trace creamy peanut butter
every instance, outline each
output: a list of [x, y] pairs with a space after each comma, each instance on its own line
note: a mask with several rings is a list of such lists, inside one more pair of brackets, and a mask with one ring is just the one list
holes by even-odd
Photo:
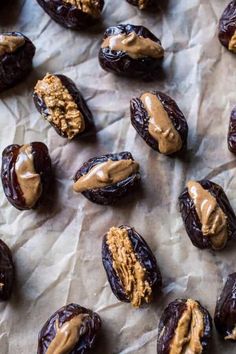
[[100, 15], [100, 1], [98, 0], [62, 0], [65, 2], [77, 7], [77, 8], [83, 12], [88, 14], [95, 18], [98, 18]]
[[236, 53], [236, 31], [235, 31], [229, 42], [228, 49], [233, 52]]
[[81, 326], [86, 315], [82, 314], [75, 316], [68, 321], [66, 321], [60, 328], [59, 326], [59, 322], [57, 318], [55, 325], [56, 327], [56, 334], [54, 338], [50, 344], [46, 352], [46, 354], [66, 354], [70, 353], [78, 342], [80, 338], [80, 332]]
[[141, 36], [139, 36], [134, 32], [132, 32], [127, 35], [125, 34], [120, 34], [112, 36], [105, 38], [102, 44], [102, 48], [109, 48], [115, 51], [122, 51], [126, 53], [132, 58], [135, 59], [146, 57], [150, 57], [158, 59], [164, 57], [164, 50], [161, 45], [154, 41], [149, 38], [145, 38]]
[[131, 175], [139, 170], [139, 164], [131, 159], [125, 160], [126, 159], [122, 160], [116, 161], [109, 160], [105, 162], [98, 164], [91, 169], [87, 174], [81, 177], [74, 183], [73, 188], [75, 192], [82, 192], [90, 189], [99, 188], [105, 187], [116, 183], [121, 181], [127, 178]]
[[130, 240], [128, 234], [127, 230], [116, 227], [112, 227], [108, 232], [106, 241], [109, 249], [112, 255], [113, 261], [113, 266], [124, 288], [126, 295], [130, 299], [131, 303], [134, 307], [140, 307], [143, 302], [150, 303], [152, 299], [152, 290], [147, 280], [145, 280], [146, 276], [146, 270], [142, 266], [138, 260], [135, 253]]
[[34, 165], [34, 157], [33, 159], [32, 149], [31, 145], [26, 144], [22, 146], [19, 150], [18, 156], [16, 160], [15, 167], [15, 171], [19, 185], [24, 197], [26, 206], [32, 208], [36, 203], [40, 197], [42, 192], [42, 187], [40, 175], [36, 173]]
[[23, 36], [4, 35], [0, 35], [0, 55], [3, 55], [7, 53], [11, 53], [15, 51], [19, 48], [25, 44], [25, 40]]
[[187, 185], [189, 195], [193, 200], [196, 210], [197, 214], [202, 225], [202, 228], [201, 228], [203, 235], [210, 238], [213, 248], [218, 249], [223, 248], [226, 243], [228, 238], [227, 223], [227, 217], [219, 206], [215, 197], [213, 197], [209, 191], [204, 189], [201, 184], [195, 181], [189, 181]]
[[226, 340], [235, 340], [236, 342], [236, 325], [235, 327], [230, 335], [229, 335], [223, 338]]
[[202, 349], [201, 339], [203, 335], [204, 331], [204, 321], [202, 313], [199, 308], [199, 306], [197, 302], [189, 298], [186, 303], [187, 308], [184, 312], [178, 323], [178, 325], [175, 331], [174, 337], [171, 343], [170, 348], [170, 354], [202, 354]]
[[62, 84], [61, 80], [55, 75], [47, 74], [42, 80], [38, 81], [35, 87], [35, 92], [39, 97], [43, 99], [48, 109], [49, 114], [45, 117], [48, 121], [53, 123], [61, 132], [65, 133], [68, 139], [72, 139], [79, 133], [83, 132], [85, 128], [84, 118], [82, 114], [79, 110], [77, 105], [70, 94], [66, 87]]
[[148, 92], [143, 94], [140, 98], [150, 118], [149, 121], [148, 130], [151, 136], [158, 142], [159, 150], [162, 153], [167, 155], [179, 151], [182, 147], [182, 140], [179, 134], [175, 128], [172, 122], [162, 104], [155, 94]]

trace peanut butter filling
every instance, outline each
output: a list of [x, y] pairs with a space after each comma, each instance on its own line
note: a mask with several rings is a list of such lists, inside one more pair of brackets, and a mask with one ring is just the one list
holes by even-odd
[[128, 234], [127, 230], [116, 227], [112, 227], [109, 231], [107, 235], [107, 240], [106, 240], [108, 247], [113, 259], [113, 267], [122, 284], [124, 289], [127, 296], [130, 300], [131, 304], [135, 307], [140, 307], [143, 302], [150, 303], [152, 299], [152, 290], [147, 280], [145, 280], [146, 276], [146, 270], [142, 266], [138, 260], [134, 251], [130, 240]]
[[201, 184], [195, 181], [189, 181], [187, 185], [189, 195], [193, 200], [196, 210], [197, 214], [202, 225], [201, 230], [204, 236], [209, 237], [211, 242], [214, 249], [219, 249], [223, 248], [226, 243], [228, 238], [227, 223], [227, 217], [219, 206], [215, 197], [213, 197], [209, 191], [204, 189]]
[[127, 178], [131, 175], [135, 173], [139, 170], [139, 164], [131, 159], [125, 160], [126, 159], [122, 160], [116, 161], [109, 160], [105, 162], [98, 164], [91, 169], [86, 175], [82, 176], [74, 183], [73, 188], [75, 192], [82, 192], [90, 189], [99, 188], [105, 187], [116, 183], [121, 181]]
[[141, 36], [139, 36], [134, 32], [132, 32], [127, 35], [125, 34], [120, 34], [112, 36], [105, 38], [102, 44], [102, 48], [109, 48], [115, 51], [121, 51], [127, 53], [127, 55], [134, 59], [146, 57], [150, 57], [158, 59], [162, 58], [164, 55], [164, 50], [161, 45], [154, 41], [149, 38], [145, 38]]
[[3, 55], [7, 53], [12, 53], [25, 44], [25, 40], [23, 36], [5, 35], [0, 35], [0, 55]]
[[228, 49], [233, 52], [236, 53], [236, 31], [235, 31], [229, 42]]
[[234, 340], [235, 342], [236, 338], [236, 325], [235, 327], [230, 335], [229, 335], [223, 338], [226, 340]]
[[66, 3], [68, 3], [76, 7], [83, 12], [88, 14], [95, 18], [98, 18], [100, 15], [100, 0], [62, 0]]
[[60, 327], [59, 326], [59, 322], [57, 318], [56, 323], [56, 334], [52, 341], [51, 342], [46, 352], [46, 354], [66, 354], [70, 353], [78, 342], [80, 338], [80, 331], [83, 321], [86, 316], [86, 315], [81, 314], [79, 315], [74, 317], [67, 321]]
[[32, 146], [27, 144], [22, 146], [19, 150], [18, 156], [15, 165], [15, 171], [19, 185], [24, 197], [26, 206], [32, 208], [36, 203], [40, 197], [42, 192], [42, 187], [40, 175], [36, 173], [34, 165], [34, 160], [32, 152]]
[[151, 136], [158, 142], [159, 150], [162, 153], [167, 155], [179, 151], [182, 147], [182, 140], [179, 134], [175, 128], [165, 109], [160, 101], [157, 96], [148, 92], [143, 94], [140, 98], [150, 118], [148, 126], [148, 130]]
[[35, 92], [45, 103], [48, 109], [49, 114], [45, 117], [48, 121], [52, 123], [63, 133], [70, 139], [74, 138], [77, 134], [83, 132], [85, 128], [84, 118], [82, 114], [79, 110], [77, 105], [70, 94], [66, 87], [62, 84], [61, 80], [56, 76], [47, 74], [42, 80], [38, 81], [35, 87]]
[[171, 343], [170, 348], [170, 354], [202, 354], [202, 349], [201, 339], [203, 335], [204, 331], [204, 321], [202, 312], [200, 311], [198, 303], [192, 299], [188, 299], [186, 303], [187, 308], [184, 312], [178, 323], [178, 325], [175, 331], [174, 337]]

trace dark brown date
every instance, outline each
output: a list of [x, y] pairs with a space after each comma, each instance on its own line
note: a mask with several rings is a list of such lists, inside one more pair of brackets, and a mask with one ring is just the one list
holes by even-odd
[[81, 193], [92, 202], [104, 205], [112, 204], [118, 201], [122, 197], [132, 192], [136, 188], [140, 181], [139, 165], [134, 160], [130, 152], [122, 152], [121, 153], [109, 154], [98, 157], [92, 158], [82, 165], [75, 175], [74, 180], [74, 191]]
[[228, 135], [227, 139], [228, 143], [228, 148], [232, 153], [236, 154], [236, 107], [234, 107], [231, 113], [229, 125]]
[[[32, 68], [32, 60], [34, 56], [35, 52], [35, 47], [33, 43], [25, 36], [19, 32], [8, 32], [0, 34], [0, 92], [15, 85], [26, 77]], [[12, 40], [14, 42], [12, 45]]]
[[64, 27], [76, 30], [85, 29], [94, 24], [99, 20], [104, 4], [104, 0], [90, 0], [85, 2], [85, 5], [83, 1], [69, 0], [37, 0], [38, 3], [51, 18], [58, 23]]
[[[219, 250], [225, 247], [229, 239], [235, 239], [236, 235], [236, 216], [225, 193], [221, 187], [209, 180], [205, 179], [200, 181], [188, 181], [188, 187], [184, 189], [179, 198], [180, 209], [187, 233], [194, 246], [203, 249], [210, 248], [208, 249]], [[201, 219], [199, 216], [201, 212]], [[191, 190], [192, 196], [190, 193]]]
[[131, 303], [134, 307], [139, 307], [145, 303], [150, 303], [153, 299], [154, 295], [160, 290], [162, 283], [162, 278], [154, 255], [144, 239], [131, 227], [123, 225], [119, 227], [112, 227], [104, 237], [102, 245], [102, 259], [109, 283], [114, 294], [120, 301]]
[[[102, 68], [107, 71], [120, 75], [131, 77], [153, 79], [153, 75], [158, 77], [158, 73], [161, 72], [161, 65], [164, 55], [164, 49], [162, 48], [160, 40], [146, 28], [142, 26], [136, 26], [128, 24], [126, 25], [121, 24], [117, 26], [109, 27], [105, 32], [99, 55], [99, 61]], [[110, 42], [109, 42], [110, 38], [114, 39]]]
[[25, 210], [37, 207], [46, 194], [50, 185], [52, 173], [51, 164], [51, 160], [46, 145], [40, 142], [34, 142], [30, 144], [22, 145], [13, 144], [5, 148], [2, 154], [2, 165], [1, 176], [4, 192], [9, 202], [19, 210]]
[[235, 302], [236, 296], [236, 272], [228, 276], [227, 280], [220, 296], [217, 301], [214, 318], [215, 325], [219, 333], [223, 336], [225, 340], [229, 340], [236, 341], [236, 300]]
[[127, 0], [127, 2], [134, 6], [136, 6], [141, 10], [143, 10], [148, 9], [154, 5], [156, 0]]
[[98, 314], [95, 313], [88, 309], [72, 303], [63, 307], [54, 313], [43, 326], [39, 334], [37, 354], [50, 354], [57, 353], [80, 354], [84, 354], [90, 351], [94, 344], [101, 327], [101, 320]]
[[164, 354], [188, 352], [194, 354], [203, 354], [207, 352], [210, 345], [210, 341], [212, 336], [212, 322], [211, 317], [207, 310], [197, 301], [190, 299], [177, 299], [169, 304], [162, 314], [160, 321], [158, 330], [157, 349], [157, 354]]
[[161, 92], [157, 91], [145, 92], [138, 98], [133, 98], [130, 102], [131, 122], [138, 133], [151, 148], [167, 155], [170, 155], [182, 150], [187, 146], [188, 126], [185, 117], [173, 99]]
[[223, 46], [224, 46], [229, 50], [234, 53], [236, 53], [236, 0], [232, 0], [228, 5], [224, 11], [220, 19], [219, 24], [219, 39]]
[[0, 239], [0, 301], [5, 301], [9, 299], [11, 295], [13, 286], [14, 276], [14, 266], [12, 258], [11, 252], [7, 245]]

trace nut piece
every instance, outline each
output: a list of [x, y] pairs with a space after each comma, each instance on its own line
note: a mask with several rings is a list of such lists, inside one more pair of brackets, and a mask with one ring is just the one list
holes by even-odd
[[11, 252], [7, 245], [0, 239], [0, 301], [4, 301], [9, 299], [11, 295], [13, 286], [14, 276], [14, 264], [13, 264]]
[[228, 148], [232, 153], [236, 154], [236, 107], [234, 107], [231, 113], [229, 125], [228, 135], [227, 139], [228, 143]]
[[35, 142], [30, 144], [26, 144], [21, 146], [14, 144], [15, 145], [10, 145], [3, 151], [2, 158], [2, 168], [1, 175], [3, 187], [6, 196], [10, 203], [18, 209], [23, 210], [31, 209], [37, 206], [40, 201], [42, 200], [48, 189], [50, 182], [52, 173], [51, 168], [51, 160], [46, 145], [39, 142]]
[[169, 304], [162, 315], [159, 326], [157, 344], [157, 354], [181, 354], [186, 353], [197, 354], [201, 354], [205, 353], [209, 346], [209, 344], [212, 334], [212, 321], [210, 315], [206, 309], [202, 307], [200, 303], [191, 299], [178, 299]]
[[224, 11], [220, 19], [219, 24], [219, 39], [223, 46], [224, 46], [230, 51], [234, 53], [236, 53], [236, 0], [232, 0], [228, 5]]
[[217, 301], [216, 306], [215, 313], [214, 317], [215, 325], [219, 333], [223, 336], [225, 340], [229, 340], [236, 341], [236, 304], [235, 300], [236, 296], [236, 273], [234, 273], [229, 275], [223, 289], [221, 294]]
[[116, 202], [119, 198], [132, 191], [136, 187], [140, 180], [139, 168], [139, 164], [135, 162], [132, 156], [128, 151], [115, 154], [109, 154], [102, 156], [93, 158], [84, 163], [82, 166], [77, 172], [74, 178], [74, 183], [73, 188], [75, 192], [80, 192], [87, 198], [93, 202], [104, 205]]
[[199, 181], [189, 181], [186, 188], [179, 197], [180, 209], [184, 223], [185, 223], [186, 230], [193, 244], [197, 247], [202, 249], [205, 248], [210, 248], [214, 250], [219, 250], [224, 248], [228, 240], [236, 236], [236, 218], [226, 195], [220, 186], [208, 180], [203, 180]]
[[97, 314], [88, 309], [82, 307], [76, 304], [70, 304], [63, 307], [54, 313], [44, 325], [39, 334], [38, 347], [37, 354], [73, 353], [84, 354], [88, 352], [94, 345], [98, 333], [101, 327], [101, 319]]
[[175, 102], [168, 96], [163, 93], [156, 91], [152, 92], [146, 92], [141, 95], [140, 98], [133, 98], [130, 103], [131, 121], [132, 124], [139, 134], [149, 146], [163, 154], [170, 155], [182, 150], [187, 145], [188, 126], [184, 116]]
[[112, 290], [114, 294], [120, 301], [129, 302], [136, 308], [140, 307], [142, 304], [151, 302], [153, 298], [154, 293], [161, 288], [162, 281], [160, 272], [154, 255], [145, 241], [135, 230], [135, 229], [128, 226], [122, 226], [118, 227], [112, 227], [104, 237], [102, 248], [102, 258], [104, 267]]
[[84, 133], [93, 126], [92, 120], [92, 116], [82, 96], [72, 81], [68, 78], [62, 75], [55, 75], [47, 74], [43, 79], [37, 82], [34, 91], [34, 101], [37, 109], [50, 124], [54, 127], [58, 134], [65, 138], [72, 139], [76, 136]]
[[22, 47], [25, 43], [25, 39], [23, 36], [7, 35], [1, 35], [0, 33], [0, 56], [3, 55], [7, 53], [11, 53], [15, 52], [18, 48]]

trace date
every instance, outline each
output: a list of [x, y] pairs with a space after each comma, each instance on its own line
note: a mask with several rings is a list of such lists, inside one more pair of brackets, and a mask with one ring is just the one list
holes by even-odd
[[11, 252], [7, 245], [0, 239], [0, 301], [5, 301], [9, 299], [11, 295], [12, 291], [15, 274], [13, 261]]
[[234, 107], [231, 113], [229, 125], [228, 135], [227, 140], [228, 144], [228, 148], [232, 153], [236, 154], [236, 107]]
[[233, 53], [236, 53], [236, 0], [232, 0], [228, 5], [224, 11], [220, 19], [219, 24], [219, 39], [222, 45], [226, 47], [227, 49]]

